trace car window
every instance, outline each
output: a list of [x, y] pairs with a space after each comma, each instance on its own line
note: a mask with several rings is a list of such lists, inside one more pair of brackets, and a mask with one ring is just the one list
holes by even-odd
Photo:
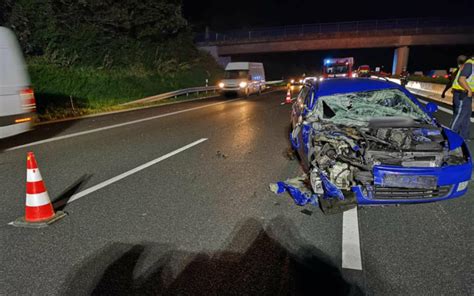
[[239, 79], [248, 78], [249, 74], [247, 70], [226, 70], [225, 73], [225, 79]]

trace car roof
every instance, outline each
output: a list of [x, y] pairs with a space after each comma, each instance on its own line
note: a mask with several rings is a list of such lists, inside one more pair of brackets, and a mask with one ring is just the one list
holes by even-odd
[[386, 89], [400, 88], [400, 86], [392, 82], [384, 80], [379, 79], [363, 78], [336, 78], [334, 79], [326, 79], [320, 83], [317, 93], [318, 96], [326, 96], [336, 94], [348, 93]]

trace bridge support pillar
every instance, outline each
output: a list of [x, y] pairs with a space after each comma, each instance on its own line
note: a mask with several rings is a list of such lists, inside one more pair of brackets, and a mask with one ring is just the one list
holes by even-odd
[[226, 57], [219, 56], [217, 46], [200, 46], [199, 49], [208, 53], [215, 59], [218, 64], [224, 67], [228, 64], [227, 63], [231, 62], [231, 57], [229, 56], [224, 56]]
[[407, 69], [409, 53], [409, 48], [408, 46], [404, 46], [395, 49], [393, 63], [392, 71], [392, 75], [399, 75], [401, 74], [403, 70]]

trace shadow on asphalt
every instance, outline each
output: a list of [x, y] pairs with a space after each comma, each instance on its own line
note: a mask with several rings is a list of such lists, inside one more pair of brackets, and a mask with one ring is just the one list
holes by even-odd
[[82, 262], [68, 278], [63, 295], [70, 295], [363, 295], [361, 289], [357, 286], [349, 283], [343, 278], [339, 269], [330, 262], [327, 255], [306, 243], [299, 236], [291, 222], [282, 218], [276, 218], [265, 230], [259, 221], [251, 219], [247, 220], [238, 227], [227, 244], [225, 250], [212, 253], [192, 253], [175, 249], [168, 245], [156, 243], [144, 243], [133, 245], [121, 243], [111, 243]]
[[56, 212], [57, 211], [63, 211], [71, 197], [83, 187], [93, 175], [91, 174], [85, 174], [65, 190], [56, 198], [52, 201], [53, 206]]

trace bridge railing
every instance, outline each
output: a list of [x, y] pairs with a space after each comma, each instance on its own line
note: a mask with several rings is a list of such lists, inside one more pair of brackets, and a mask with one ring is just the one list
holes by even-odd
[[411, 34], [421, 34], [433, 32], [460, 32], [468, 31], [474, 33], [474, 26], [472, 26], [472, 20], [466, 19], [419, 18], [408, 18], [406, 19], [393, 19], [330, 23], [308, 24], [276, 27], [258, 28], [247, 30], [235, 30], [223, 32], [213, 32], [201, 33], [196, 36], [196, 41], [202, 43], [220, 43], [249, 42], [262, 40], [299, 38], [312, 37], [315, 35], [340, 35], [349, 34], [357, 36], [406, 33]]

